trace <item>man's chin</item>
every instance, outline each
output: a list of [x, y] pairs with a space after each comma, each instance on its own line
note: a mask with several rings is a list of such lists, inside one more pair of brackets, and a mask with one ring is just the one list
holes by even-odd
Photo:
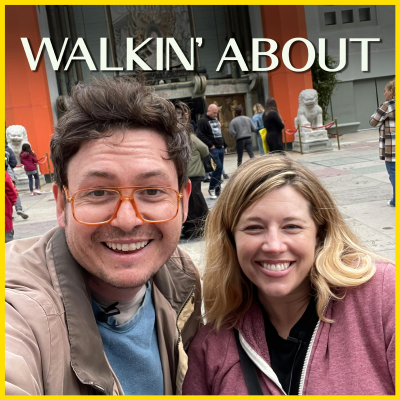
[[149, 271], [145, 273], [136, 274], [132, 271], [127, 270], [111, 275], [99, 273], [97, 271], [93, 274], [89, 271], [93, 276], [95, 281], [101, 281], [102, 285], [100, 286], [108, 286], [112, 288], [119, 289], [133, 289], [142, 287], [145, 283], [149, 281], [159, 268], [154, 269], [156, 270]]

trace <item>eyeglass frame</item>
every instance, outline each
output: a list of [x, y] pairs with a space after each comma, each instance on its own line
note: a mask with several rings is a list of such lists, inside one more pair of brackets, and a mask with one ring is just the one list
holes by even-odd
[[[144, 222], [149, 223], [161, 223], [168, 222], [174, 219], [178, 214], [180, 201], [183, 197], [183, 193], [169, 187], [142, 187], [138, 186], [124, 187], [102, 187], [81, 189], [77, 191], [71, 196], [69, 197], [68, 189], [64, 185], [63, 189], [67, 202], [71, 204], [71, 208], [73, 217], [78, 223], [85, 225], [103, 225], [109, 223], [116, 218], [121, 205], [123, 200], [129, 200], [132, 205], [137, 217]], [[97, 223], [90, 223], [79, 221], [75, 215], [74, 206], [74, 200], [76, 195], [81, 192], [91, 190], [111, 190], [115, 192], [118, 192], [120, 197], [113, 215], [109, 220], [103, 222]], [[176, 193], [177, 197], [177, 207], [176, 214], [171, 218], [166, 220], [156, 221], [150, 221], [143, 218], [137, 208], [135, 201], [133, 197], [136, 192], [145, 189], [168, 189], [172, 190]], [[124, 197], [120, 191], [124, 189], [134, 189], [130, 197]]]

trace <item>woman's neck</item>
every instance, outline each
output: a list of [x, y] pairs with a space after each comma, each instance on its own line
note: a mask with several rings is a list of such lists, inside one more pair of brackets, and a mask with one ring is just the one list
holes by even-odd
[[304, 313], [309, 303], [311, 296], [311, 290], [306, 291], [299, 291], [283, 298], [281, 297], [268, 297], [260, 291], [258, 293], [258, 297], [260, 302], [267, 314], [271, 322], [274, 326], [281, 337], [285, 339], [289, 336], [290, 332], [293, 327], [300, 319]]

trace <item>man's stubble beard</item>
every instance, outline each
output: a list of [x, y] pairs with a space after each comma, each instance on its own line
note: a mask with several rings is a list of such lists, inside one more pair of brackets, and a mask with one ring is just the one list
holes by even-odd
[[[145, 260], [136, 266], [132, 266], [129, 264], [123, 265], [119, 265], [120, 268], [132, 269], [129, 279], [119, 279], [114, 272], [113, 268], [110, 269], [105, 263], [101, 262], [97, 265], [89, 264], [84, 256], [83, 248], [81, 248], [83, 254], [80, 254], [79, 247], [79, 243], [77, 243], [69, 236], [67, 221], [65, 221], [65, 233], [67, 246], [70, 252], [79, 265], [88, 272], [88, 274], [115, 288], [132, 289], [143, 286], [163, 265], [170, 257], [178, 244], [179, 238], [172, 250], [164, 262], [157, 263], [158, 259], [154, 265], [149, 266]], [[115, 228], [111, 231], [106, 233], [102, 232], [94, 232], [91, 236], [90, 244], [100, 242], [96, 237], [101, 236], [101, 242], [104, 242], [108, 239], [121, 239], [125, 236], [133, 237], [138, 235], [142, 230], [140, 226], [135, 232], [135, 227], [129, 234], [123, 233], [119, 228]], [[163, 235], [158, 229], [152, 231], [152, 235], [153, 239], [162, 239]], [[74, 249], [78, 250], [75, 253]], [[137, 279], [134, 278], [136, 274]]]
[[[75, 246], [73, 245], [68, 233], [68, 227], [67, 208], [65, 208], [64, 216], [65, 234], [67, 246], [70, 252], [79, 265], [91, 275], [111, 286], [115, 288], [127, 289], [131, 289], [143, 286], [168, 260], [177, 247], [179, 242], [179, 235], [177, 238], [175, 245], [174, 245], [171, 253], [162, 264], [152, 267], [147, 274], [139, 280], [124, 284], [115, 279], [111, 276], [108, 276], [103, 269], [96, 267], [92, 272], [91, 268], [87, 264], [84, 259], [80, 259], [81, 257], [72, 250]], [[181, 218], [183, 224], [184, 214], [183, 201], [181, 201], [180, 214], [175, 218]], [[116, 235], [116, 231], [120, 228], [116, 228], [113, 230], [114, 234], [107, 238], [109, 239], [122, 238], [124, 235]], [[158, 240], [163, 237], [161, 231], [157, 230], [159, 235]], [[99, 232], [94, 232], [91, 237], [92, 242], [93, 240], [93, 236], [99, 234]], [[136, 269], [133, 269], [133, 274]], [[126, 233], [125, 236], [129, 236]]]

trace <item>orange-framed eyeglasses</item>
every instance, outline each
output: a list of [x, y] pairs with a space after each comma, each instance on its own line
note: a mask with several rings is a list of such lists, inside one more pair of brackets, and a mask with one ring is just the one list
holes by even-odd
[[[138, 218], [145, 222], [152, 223], [160, 223], [170, 221], [176, 217], [178, 213], [180, 200], [183, 198], [183, 194], [169, 187], [125, 187], [103, 188], [94, 188], [82, 189], [69, 196], [68, 189], [64, 187], [66, 199], [71, 204], [72, 214], [75, 220], [81, 224], [90, 225], [99, 225], [108, 223], [115, 219], [123, 200], [130, 200]], [[131, 190], [130, 196], [124, 196], [121, 191]]]

